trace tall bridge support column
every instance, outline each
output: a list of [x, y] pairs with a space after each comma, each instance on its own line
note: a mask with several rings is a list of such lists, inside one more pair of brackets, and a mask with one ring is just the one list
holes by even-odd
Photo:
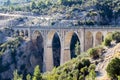
[[52, 45], [49, 41], [47, 37], [47, 32], [46, 32], [44, 36], [46, 36], [46, 38], [43, 40], [45, 41], [44, 44], [45, 45], [44, 48], [44, 63], [43, 68], [45, 69], [42, 69], [46, 72], [47, 71], [51, 71], [53, 68], [54, 67], [53, 62], [53, 58]]
[[28, 31], [28, 37], [31, 41], [32, 37], [31, 28], [29, 28]]
[[96, 47], [96, 33], [93, 33], [93, 47]]
[[85, 29], [81, 29], [81, 33], [80, 40], [80, 48], [81, 50], [80, 49], [81, 53], [85, 51]]
[[65, 39], [64, 31], [61, 31], [61, 37], [60, 35], [61, 39], [60, 37], [61, 41], [61, 54], [60, 61], [60, 65], [64, 64], [64, 37]]
[[53, 65], [53, 54], [51, 54], [52, 52], [52, 48], [51, 50], [52, 46], [47, 45], [47, 48], [46, 48], [44, 57], [45, 59], [44, 58], [45, 62], [45, 67], [46, 71], [51, 71], [52, 70], [54, 66]]
[[[61, 65], [70, 60], [71, 59], [70, 54], [70, 47], [65, 47], [65, 42], [66, 44], [65, 39], [66, 34], [65, 36], [66, 31], [62, 30], [64, 31], [61, 31], [61, 61], [60, 59]], [[70, 45], [70, 44], [69, 43], [69, 45]]]

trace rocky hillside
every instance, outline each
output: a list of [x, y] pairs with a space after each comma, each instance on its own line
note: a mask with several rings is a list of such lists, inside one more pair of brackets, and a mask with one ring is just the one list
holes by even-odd
[[[17, 14], [25, 13], [23, 14], [27, 16], [31, 15], [37, 18], [34, 22], [34, 18], [32, 22], [34, 26], [35, 25], [39, 25], [39, 24], [43, 23], [42, 25], [46, 23], [50, 25], [54, 25], [55, 26], [63, 24], [70, 26], [90, 25], [118, 25], [120, 24], [119, 20], [120, 22], [120, 1], [118, 0], [112, 1], [114, 0], [103, 0], [105, 1], [97, 0], [89, 0], [85, 1], [81, 0], [80, 1], [76, 0], [55, 0], [57, 1], [51, 0], [36, 0], [38, 1], [31, 2], [28, 4], [23, 4], [23, 6], [21, 6], [17, 5], [17, 7], [13, 5], [8, 7], [2, 7], [0, 10], [5, 13], [8, 12], [14, 14], [19, 13]], [[36, 23], [38, 19], [41, 23]], [[41, 17], [42, 16], [41, 20], [36, 17], [40, 17]], [[27, 24], [29, 24], [28, 22]]]
[[[32, 41], [28, 42], [24, 41], [22, 38], [18, 37], [19, 38], [15, 38], [12, 40], [10, 40], [0, 45], [0, 68], [1, 66], [0, 71], [0, 79], [3, 80], [7, 80], [5, 79], [10, 80], [12, 77], [13, 79], [13, 71], [17, 69], [19, 71], [20, 75], [21, 73], [25, 75], [25, 74], [30, 73], [32, 74], [35, 66], [38, 65], [42, 65], [42, 56], [44, 56], [39, 54], [40, 50], [38, 50], [37, 46], [38, 48], [37, 44], [30, 42]], [[32, 47], [32, 45], [36, 46], [37, 47]]]

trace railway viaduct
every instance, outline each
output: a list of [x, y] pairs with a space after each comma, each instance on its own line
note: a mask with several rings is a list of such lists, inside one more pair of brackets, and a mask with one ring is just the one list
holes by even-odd
[[[102, 40], [103, 42], [105, 36], [109, 33], [116, 31], [120, 31], [120, 27], [110, 26], [97, 26], [99, 27], [93, 26], [95, 27], [89, 26], [90, 27], [86, 26], [82, 27], [83, 26], [71, 27], [47, 27], [35, 26], [30, 27], [16, 26], [18, 27], [13, 27], [14, 32], [16, 35], [20, 35], [26, 37], [30, 38], [28, 39], [35, 41], [33, 40], [39, 39], [40, 43], [41, 47], [42, 45], [43, 62], [43, 66], [42, 66], [44, 71], [50, 71], [54, 66], [54, 62], [55, 64], [54, 58], [53, 58], [55, 54], [53, 54], [53, 46], [54, 42], [56, 42], [57, 41], [53, 41], [53, 39], [56, 35], [58, 38], [58, 40], [60, 44], [60, 48], [59, 55], [60, 56], [59, 63], [61, 65], [66, 62], [70, 60], [72, 58], [71, 55], [71, 46], [72, 42], [79, 41], [80, 45], [80, 52], [83, 52], [102, 43]], [[72, 40], [73, 37], [77, 37], [76, 38]], [[75, 46], [75, 43], [74, 44]]]

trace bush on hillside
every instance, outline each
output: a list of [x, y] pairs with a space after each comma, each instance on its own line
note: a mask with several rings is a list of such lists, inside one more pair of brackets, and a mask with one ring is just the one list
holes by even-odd
[[112, 37], [112, 33], [109, 34], [108, 33], [103, 42], [104, 47], [105, 46], [110, 46], [111, 45]]
[[112, 60], [108, 65], [106, 69], [107, 73], [111, 78], [112, 79], [117, 79], [117, 76], [120, 75], [120, 59], [118, 58], [116, 58]]
[[99, 58], [99, 54], [98, 53], [97, 48], [89, 48], [91, 49], [87, 49], [89, 50], [87, 51], [89, 55], [92, 59], [96, 59]]
[[116, 43], [120, 42], [120, 32], [114, 32], [112, 35], [112, 39], [116, 41]]
[[103, 45], [108, 46], [112, 45], [111, 44], [111, 42], [112, 40], [108, 38], [105, 38], [104, 43], [103, 41]]
[[42, 74], [41, 74], [39, 65], [37, 65], [34, 70], [34, 72], [32, 80], [42, 80]]

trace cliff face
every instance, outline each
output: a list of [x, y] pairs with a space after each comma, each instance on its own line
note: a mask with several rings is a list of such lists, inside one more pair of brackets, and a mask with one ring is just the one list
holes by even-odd
[[[21, 73], [25, 75], [25, 74], [30, 73], [32, 74], [35, 66], [38, 65], [40, 65], [41, 67], [42, 63], [42, 56], [40, 52], [41, 52], [39, 48], [38, 47], [39, 46], [31, 41], [27, 42], [24, 41], [20, 43], [18, 47], [15, 48], [15, 46], [13, 49], [9, 47], [9, 48], [6, 49], [4, 53], [0, 56], [0, 68], [1, 66], [0, 73], [0, 79], [2, 80], [11, 79], [13, 78], [13, 74], [14, 70], [16, 70], [17, 69], [20, 74], [21, 74]], [[36, 46], [36, 47], [31, 46], [33, 45]], [[41, 68], [42, 70], [42, 67]]]
[[4, 35], [1, 31], [0, 33], [0, 43], [3, 43], [4, 39]]

